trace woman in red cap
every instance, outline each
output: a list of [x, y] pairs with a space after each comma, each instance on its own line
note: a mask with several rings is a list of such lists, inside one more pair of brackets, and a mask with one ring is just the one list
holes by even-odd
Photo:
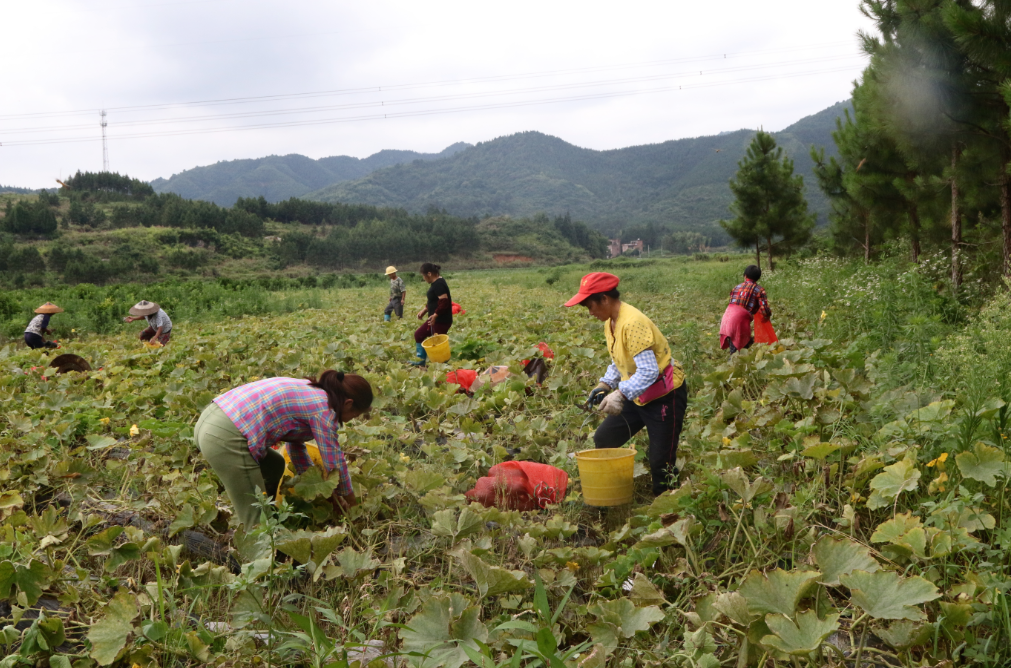
[[583, 276], [578, 293], [564, 304], [569, 307], [579, 304], [585, 306], [591, 315], [604, 322], [605, 335], [612, 362], [596, 387], [591, 392], [587, 401], [608, 415], [595, 432], [594, 441], [597, 448], [620, 448], [645, 426], [649, 437], [649, 458], [653, 492], [656, 496], [673, 487], [677, 477], [676, 456], [687, 403], [687, 388], [683, 366], [673, 359], [666, 339], [652, 321], [636, 308], [622, 302], [617, 288], [620, 278], [608, 273], [596, 272]]

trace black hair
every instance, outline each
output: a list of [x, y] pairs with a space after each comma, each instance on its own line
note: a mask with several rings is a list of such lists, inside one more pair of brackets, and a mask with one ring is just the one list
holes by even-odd
[[596, 293], [590, 295], [581, 302], [581, 305], [586, 305], [591, 302], [594, 303], [598, 303], [603, 300], [604, 296], [614, 300], [620, 299], [620, 293], [618, 289], [613, 289], [604, 292]]
[[364, 378], [356, 374], [346, 374], [342, 371], [326, 370], [318, 378], [306, 377], [310, 382], [310, 386], [324, 390], [327, 394], [329, 406], [337, 415], [339, 419], [344, 401], [350, 399], [355, 410], [365, 413], [370, 409], [373, 399], [373, 391], [368, 381]]
[[754, 265], [748, 265], [744, 271], [744, 276], [749, 279], [756, 282], [760, 279], [762, 274], [762, 270], [758, 266]]
[[423, 275], [428, 274], [441, 275], [441, 266], [439, 265], [428, 262], [421, 264], [420, 273]]

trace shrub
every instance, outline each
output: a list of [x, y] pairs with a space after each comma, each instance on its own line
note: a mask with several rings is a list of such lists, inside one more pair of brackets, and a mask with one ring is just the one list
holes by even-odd
[[38, 201], [30, 203], [21, 201], [12, 206], [8, 202], [8, 207], [2, 223], [3, 230], [14, 234], [25, 235], [39, 235], [46, 236], [56, 234], [58, 225], [55, 215], [46, 202]]
[[85, 283], [102, 284], [109, 278], [109, 269], [107, 264], [96, 258], [82, 253], [81, 255], [67, 262], [64, 272], [64, 280], [70, 284]]
[[207, 264], [209, 252], [201, 250], [195, 250], [182, 247], [171, 249], [165, 256], [166, 262], [171, 266], [182, 269], [193, 270], [197, 269]]

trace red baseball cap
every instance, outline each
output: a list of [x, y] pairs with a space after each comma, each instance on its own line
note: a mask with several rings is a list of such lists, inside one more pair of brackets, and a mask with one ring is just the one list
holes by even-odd
[[581, 280], [579, 290], [576, 295], [566, 302], [564, 306], [569, 307], [577, 305], [593, 294], [609, 291], [617, 287], [620, 281], [618, 277], [612, 274], [604, 272], [594, 272], [584, 276]]

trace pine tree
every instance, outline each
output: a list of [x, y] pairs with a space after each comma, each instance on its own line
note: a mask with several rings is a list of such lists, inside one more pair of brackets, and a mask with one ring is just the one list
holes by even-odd
[[1011, 78], [1011, 0], [981, 0], [977, 5], [951, 2], [943, 11], [945, 25], [966, 57], [974, 84], [969, 94], [974, 98], [973, 115], [954, 119], [997, 150], [997, 158], [994, 162], [995, 179], [999, 186], [1002, 229], [1002, 271], [1005, 276], [1011, 275], [1011, 152], [1011, 137], [1009, 133], [1011, 110], [1011, 93], [1006, 84]]
[[729, 184], [735, 199], [730, 208], [735, 217], [729, 221], [721, 220], [720, 224], [740, 247], [756, 247], [757, 265], [761, 266], [760, 244], [764, 241], [770, 269], [774, 268], [774, 249], [788, 253], [809, 242], [814, 224], [814, 215], [808, 213], [802, 176], [794, 175], [793, 161], [786, 157], [771, 134], [759, 130], [752, 141], [745, 156], [738, 164], [738, 172]]
[[944, 173], [951, 190], [950, 223], [951, 234], [952, 282], [957, 289], [962, 279], [962, 189], [958, 176], [960, 158], [970, 137], [967, 126], [957, 120], [973, 117], [973, 101], [970, 95], [974, 82], [965, 57], [944, 19], [945, 13], [952, 7], [971, 7], [971, 0], [864, 0], [861, 6], [863, 13], [876, 22], [882, 38], [863, 35], [864, 49], [872, 58], [871, 68], [878, 84], [876, 117], [905, 154], [907, 161], [923, 173]]

